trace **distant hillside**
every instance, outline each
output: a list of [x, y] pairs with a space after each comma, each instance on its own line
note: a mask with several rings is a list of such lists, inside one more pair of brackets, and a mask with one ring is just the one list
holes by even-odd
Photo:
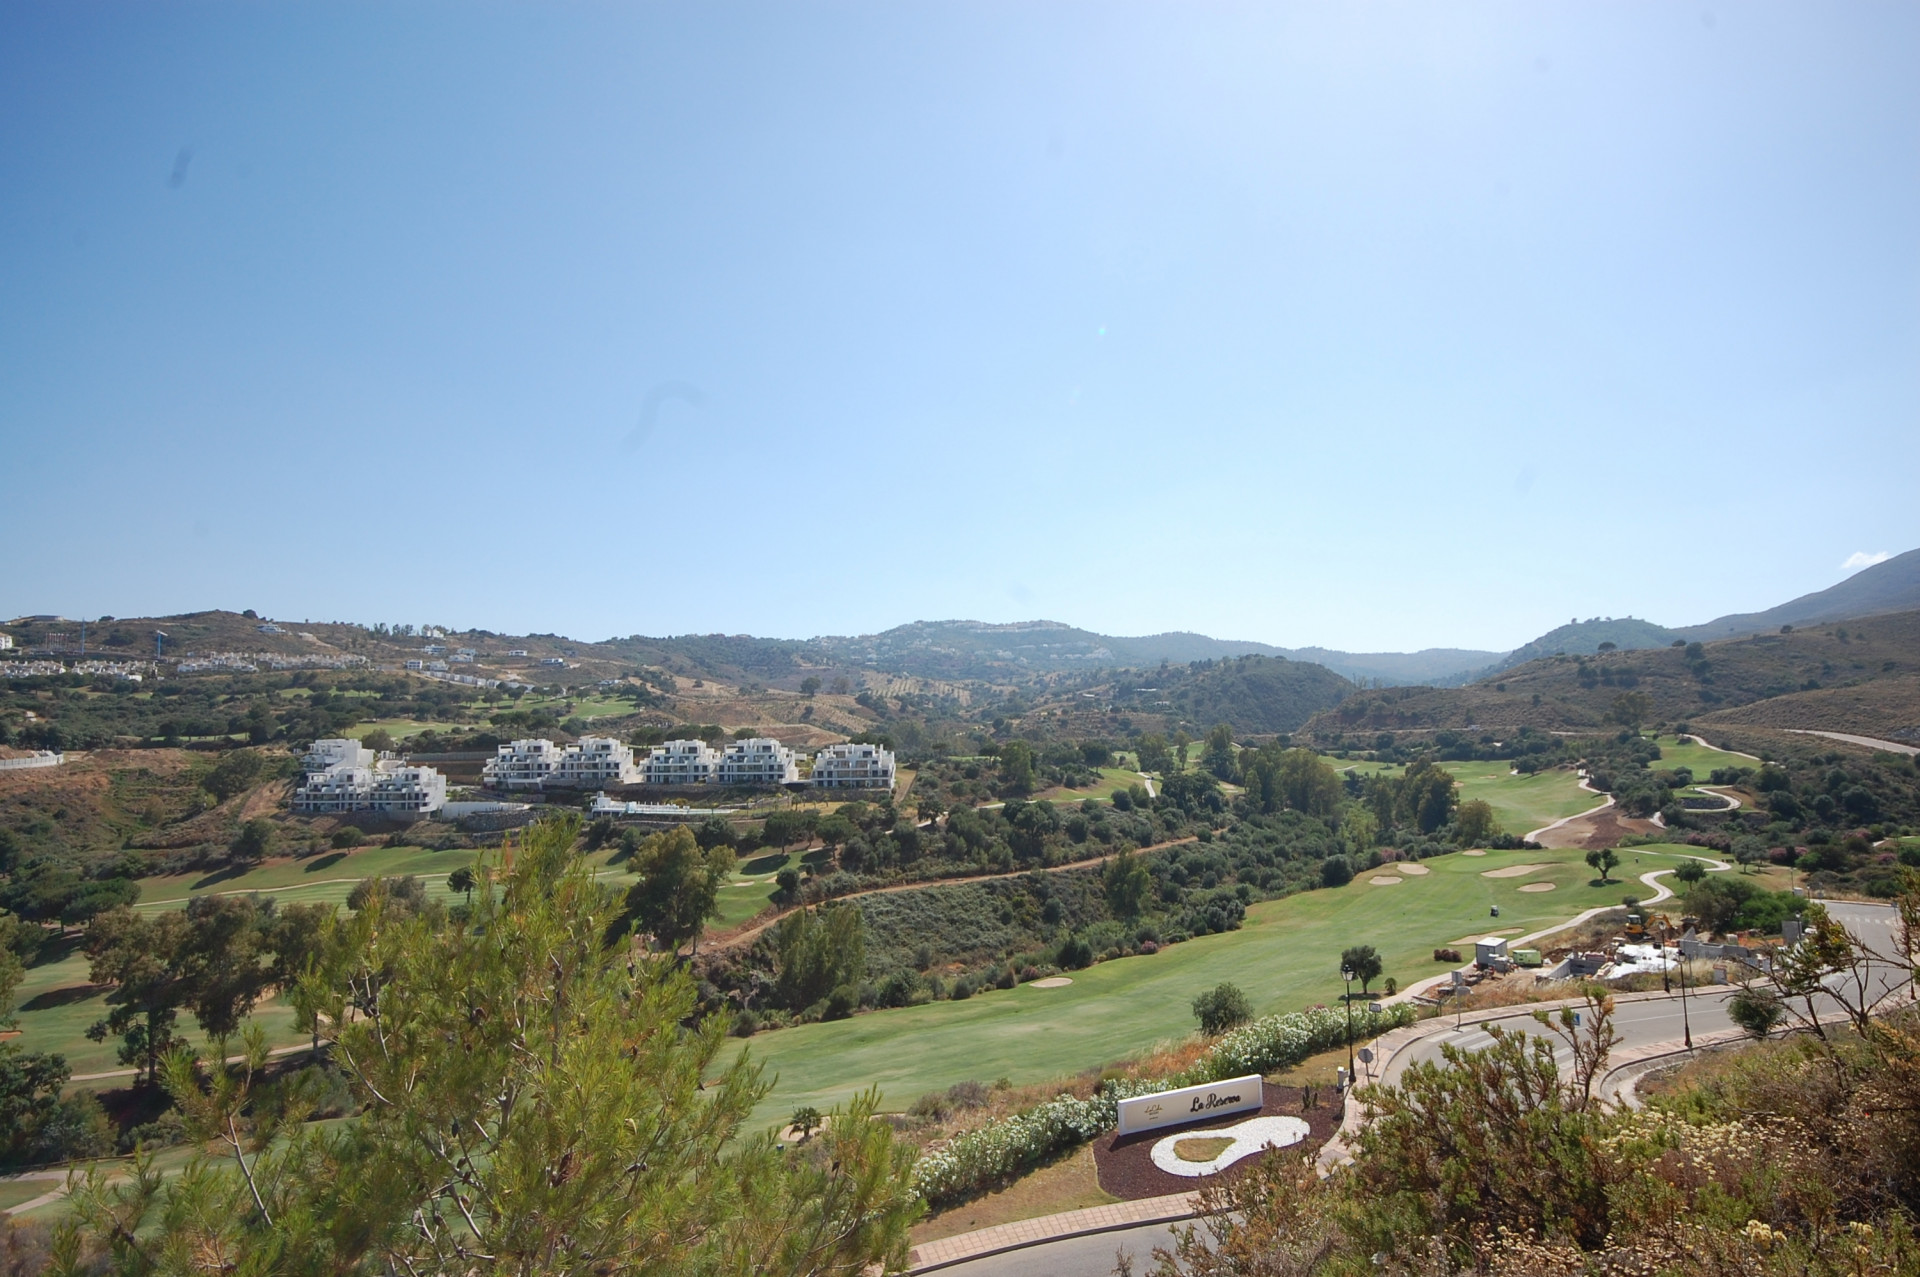
[[1863, 570], [1825, 590], [1807, 594], [1763, 612], [1727, 615], [1701, 625], [1679, 629], [1676, 633], [1689, 639], [1713, 639], [1777, 631], [1781, 625], [1810, 625], [1920, 609], [1920, 549], [1914, 549]]
[[1557, 628], [1506, 655], [1499, 663], [1499, 669], [1513, 668], [1533, 660], [1556, 655], [1591, 654], [1599, 652], [1602, 644], [1611, 644], [1615, 650], [1637, 650], [1669, 646], [1680, 635], [1676, 632], [1644, 620], [1627, 617], [1575, 622]]
[[1405, 684], [1455, 685], [1467, 682], [1501, 658], [1501, 653], [1466, 649], [1431, 648], [1412, 653], [1351, 653], [1317, 647], [1282, 649], [1277, 653], [1293, 660], [1318, 663], [1352, 680], [1376, 680], [1390, 685]]
[[1257, 734], [1293, 732], [1319, 712], [1337, 705], [1356, 690], [1353, 684], [1321, 665], [1263, 656], [1245, 656], [1187, 673], [1167, 694], [1175, 715], [1203, 729], [1219, 722], [1229, 723], [1238, 733]]
[[1920, 674], [1920, 611], [1916, 611], [1852, 622], [1687, 646], [1546, 657], [1498, 673], [1463, 688], [1408, 687], [1356, 692], [1332, 711], [1318, 714], [1305, 730], [1319, 739], [1351, 732], [1477, 727], [1491, 732], [1527, 725], [1550, 730], [1579, 730], [1602, 726], [1616, 697], [1631, 691], [1647, 697], [1651, 721], [1798, 726], [1886, 735], [1910, 727], [1917, 706], [1910, 690]]

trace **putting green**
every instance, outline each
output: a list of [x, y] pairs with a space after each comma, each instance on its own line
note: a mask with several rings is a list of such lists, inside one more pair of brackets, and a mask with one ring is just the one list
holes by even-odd
[[[1374, 889], [1364, 881], [1254, 905], [1238, 932], [1198, 938], [1149, 955], [1102, 963], [1076, 973], [1070, 988], [993, 990], [959, 1002], [939, 1002], [763, 1033], [743, 1044], [778, 1082], [754, 1115], [768, 1124], [806, 1103], [825, 1109], [877, 1084], [888, 1109], [903, 1109], [922, 1093], [966, 1080], [1032, 1083], [1104, 1065], [1192, 1032], [1191, 998], [1225, 980], [1241, 986], [1261, 1014], [1335, 1002], [1342, 991], [1337, 962], [1344, 947], [1369, 942], [1382, 952], [1386, 973], [1405, 983], [1440, 972], [1431, 951], [1470, 931], [1498, 904], [1504, 925], [1533, 930], [1594, 907], [1615, 905], [1638, 884], [1613, 881], [1600, 888], [1576, 851], [1533, 851], [1444, 856], [1423, 862], [1430, 874], [1403, 880], [1395, 890]], [[1483, 871], [1526, 862], [1548, 866], [1524, 879], [1487, 879]], [[1557, 891], [1523, 895], [1518, 888], [1528, 881], [1553, 881]], [[1671, 857], [1636, 848], [1645, 862], [1671, 863]]]

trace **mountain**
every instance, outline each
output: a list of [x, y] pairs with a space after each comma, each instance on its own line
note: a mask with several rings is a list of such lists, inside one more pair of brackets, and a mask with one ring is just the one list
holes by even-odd
[[1412, 653], [1353, 653], [1316, 647], [1296, 649], [1277, 649], [1277, 653], [1295, 661], [1320, 664], [1349, 679], [1375, 681], [1388, 685], [1421, 684], [1444, 686], [1462, 684], [1501, 658], [1501, 653], [1466, 649], [1431, 648]]
[[1610, 650], [1638, 650], [1670, 646], [1681, 634], [1648, 621], [1627, 617], [1588, 620], [1561, 626], [1509, 653], [1498, 662], [1497, 669], [1512, 668], [1536, 659], [1555, 655], [1594, 654], [1600, 652], [1603, 644], [1611, 644]]
[[1802, 596], [1763, 612], [1726, 615], [1706, 623], [1675, 631], [1687, 639], [1718, 639], [1780, 630], [1781, 625], [1808, 625], [1920, 609], [1920, 549], [1914, 549], [1867, 568], [1829, 588]]

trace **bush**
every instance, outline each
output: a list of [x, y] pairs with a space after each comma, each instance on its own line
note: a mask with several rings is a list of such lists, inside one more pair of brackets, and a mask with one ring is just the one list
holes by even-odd
[[1213, 989], [1193, 998], [1191, 1006], [1202, 1032], [1209, 1037], [1214, 1037], [1249, 1020], [1252, 1014], [1251, 1004], [1243, 991], [1230, 982], [1222, 982]]
[[1058, 965], [1064, 969], [1073, 970], [1081, 969], [1091, 965], [1094, 959], [1093, 949], [1086, 939], [1076, 936], [1069, 936], [1060, 946], [1056, 960]]
[[1352, 881], [1354, 874], [1350, 863], [1345, 856], [1328, 856], [1321, 864], [1320, 876], [1323, 886], [1334, 888], [1346, 885]]
[[858, 988], [850, 984], [842, 984], [832, 990], [825, 1001], [823, 1019], [834, 1020], [847, 1018], [858, 1008], [860, 1001]]
[[344, 850], [361, 846], [366, 840], [361, 830], [352, 826], [344, 826], [334, 831], [330, 839], [331, 846], [335, 849]]
[[735, 1015], [730, 1031], [733, 1036], [744, 1038], [752, 1037], [759, 1030], [759, 1019], [751, 1009], [742, 1009]]

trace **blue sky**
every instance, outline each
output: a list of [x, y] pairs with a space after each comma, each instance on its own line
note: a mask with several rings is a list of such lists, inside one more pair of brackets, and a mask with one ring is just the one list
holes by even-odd
[[1772, 604], [1841, 579], [1848, 557], [1920, 545], [1920, 8], [1898, 4], [1028, 5], [11, 5], [0, 8], [0, 461], [6, 503], [0, 611], [132, 615], [223, 606], [287, 618], [408, 621], [570, 633], [860, 633], [919, 618], [1058, 619], [1117, 634], [1173, 629], [1360, 650], [1515, 645], [1573, 616], [1633, 614], [1676, 625]]

